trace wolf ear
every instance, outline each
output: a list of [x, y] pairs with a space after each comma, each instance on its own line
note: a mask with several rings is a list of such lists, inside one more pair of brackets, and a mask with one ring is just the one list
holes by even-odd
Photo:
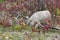
[[23, 17], [24, 19], [28, 20], [29, 18], [30, 17], [27, 16]]
[[30, 17], [27, 16], [24, 18], [28, 19]]

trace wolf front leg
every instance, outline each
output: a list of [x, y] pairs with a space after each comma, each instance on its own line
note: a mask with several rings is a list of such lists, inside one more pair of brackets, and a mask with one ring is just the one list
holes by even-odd
[[38, 28], [38, 26], [45, 27], [41, 24], [42, 23], [37, 21], [37, 25], [36, 23], [35, 28]]

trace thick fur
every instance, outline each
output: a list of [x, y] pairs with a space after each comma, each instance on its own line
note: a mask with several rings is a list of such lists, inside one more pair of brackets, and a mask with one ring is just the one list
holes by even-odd
[[[31, 25], [29, 26], [38, 26], [38, 24], [40, 25], [41, 20], [46, 20], [47, 19], [51, 20], [51, 15], [49, 11], [45, 10], [46, 11], [39, 11], [35, 13], [33, 13], [33, 15], [28, 19], [27, 24]], [[36, 24], [37, 24], [37, 25], [36, 25]]]

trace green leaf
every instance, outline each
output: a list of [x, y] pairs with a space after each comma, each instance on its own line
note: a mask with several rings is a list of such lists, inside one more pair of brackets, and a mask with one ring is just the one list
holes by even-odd
[[21, 30], [21, 26], [20, 25], [16, 25], [12, 28], [15, 30]]
[[56, 15], [59, 16], [60, 16], [60, 11], [57, 7], [56, 11]]
[[28, 25], [25, 25], [27, 26], [23, 29], [27, 30], [30, 30], [32, 28]]
[[41, 40], [45, 40], [46, 39], [45, 35], [41, 34], [39, 39]]
[[0, 2], [4, 2], [4, 0], [0, 0]]

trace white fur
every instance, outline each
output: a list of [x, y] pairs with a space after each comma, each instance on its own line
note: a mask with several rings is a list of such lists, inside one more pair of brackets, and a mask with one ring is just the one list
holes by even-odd
[[34, 26], [36, 22], [37, 22], [37, 23], [36, 27], [39, 23], [40, 26], [40, 21], [43, 20], [45, 20], [47, 17], [50, 21], [51, 17], [51, 15], [49, 11], [45, 10], [46, 11], [39, 11], [35, 13], [33, 13], [33, 15], [28, 19], [27, 24], [31, 25], [29, 26]]

